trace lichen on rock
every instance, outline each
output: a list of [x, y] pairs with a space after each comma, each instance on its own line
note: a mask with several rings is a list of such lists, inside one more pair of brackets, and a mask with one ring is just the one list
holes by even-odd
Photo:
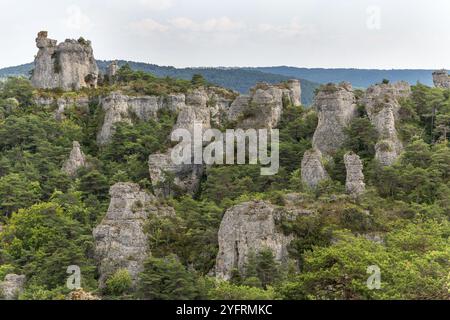
[[0, 294], [3, 299], [8, 300], [14, 300], [18, 299], [19, 295], [23, 292], [26, 280], [26, 279], [25, 275], [9, 274], [5, 276], [4, 281], [0, 282]]

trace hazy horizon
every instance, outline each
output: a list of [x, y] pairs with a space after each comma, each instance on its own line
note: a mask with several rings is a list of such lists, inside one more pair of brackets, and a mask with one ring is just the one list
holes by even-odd
[[426, 70], [450, 68], [448, 57], [450, 50], [450, 20], [446, 18], [450, 10], [450, 2], [445, 0], [427, 1], [349, 0], [337, 2], [329, 0], [280, 0], [275, 3], [267, 0], [231, 1], [224, 2], [201, 0], [184, 1], [172, 0], [89, 1], [85, 0], [61, 1], [2, 0], [0, 4], [0, 34], [4, 49], [0, 55], [0, 68], [15, 66], [31, 62], [37, 51], [34, 40], [38, 31], [47, 29], [50, 38], [62, 41], [67, 38], [77, 38], [81, 36], [92, 41], [96, 59], [101, 60], [119, 59], [175, 67], [224, 67], [228, 68], [283, 66], [311, 68], [399, 70], [406, 69]]

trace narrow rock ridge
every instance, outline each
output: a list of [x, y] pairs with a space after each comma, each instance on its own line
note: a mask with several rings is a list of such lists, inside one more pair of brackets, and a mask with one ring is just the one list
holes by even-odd
[[8, 274], [7, 276], [6, 274], [4, 281], [0, 283], [0, 293], [2, 298], [6, 300], [17, 300], [20, 294], [23, 292], [26, 280], [26, 278], [24, 275]]
[[276, 223], [281, 216], [282, 212], [277, 210], [274, 206], [267, 202], [261, 201], [252, 201], [237, 205], [227, 210], [222, 221], [218, 235], [219, 243], [219, 251], [216, 263], [215, 272], [217, 278], [227, 280], [231, 279], [232, 271], [236, 269], [241, 272], [245, 272], [245, 266], [251, 253], [256, 254], [262, 250], [267, 249], [272, 251], [277, 261], [283, 261], [288, 258], [288, 245], [293, 240], [293, 236], [286, 236], [278, 230]]
[[36, 44], [39, 49], [34, 62], [35, 66], [31, 79], [33, 85], [37, 88], [42, 88], [46, 89], [53, 88], [60, 88], [66, 91], [77, 90], [87, 87], [96, 87], [99, 72], [98, 67], [94, 58], [92, 47], [90, 42], [83, 39], [75, 40], [68, 39], [58, 45], [56, 40], [49, 39], [47, 31], [40, 31], [36, 40]]
[[322, 180], [323, 181], [329, 179], [329, 175], [326, 171], [322, 162], [323, 160], [320, 150], [316, 149], [312, 149], [305, 152], [302, 160], [301, 167], [301, 172], [302, 182], [310, 188], [316, 188]]
[[129, 183], [118, 183], [111, 187], [110, 191], [111, 201], [106, 215], [103, 220], [93, 231], [93, 235], [95, 242], [95, 254], [99, 264], [100, 279], [99, 277], [100, 288], [104, 288], [107, 278], [119, 269], [127, 269], [132, 279], [134, 284], [136, 284], [139, 274], [143, 269], [143, 265], [144, 261], [149, 254], [148, 249], [147, 236], [144, 232], [144, 225], [150, 215], [170, 215], [174, 214], [174, 209], [167, 207], [159, 207], [154, 202], [156, 197], [141, 190], [137, 184]]
[[440, 88], [449, 89], [450, 87], [450, 77], [447, 70], [443, 69], [442, 70], [438, 70], [433, 72], [432, 76], [435, 87]]
[[403, 149], [403, 147], [398, 135], [396, 128], [396, 121], [398, 117], [398, 113], [401, 107], [398, 100], [411, 96], [411, 89], [409, 84], [405, 82], [398, 82], [393, 84], [377, 84], [368, 88], [362, 101], [366, 108], [369, 118], [379, 134], [379, 140], [376, 146], [376, 158], [382, 165], [387, 166], [391, 165], [396, 161]]
[[[153, 188], [155, 195], [159, 197], [168, 197], [181, 192], [192, 195], [196, 193], [200, 185], [201, 178], [204, 171], [204, 165], [186, 164], [178, 165], [174, 164], [171, 157], [172, 149], [170, 149], [165, 153], [158, 153], [149, 156], [149, 170]], [[167, 181], [167, 177], [172, 175], [173, 181]]]
[[64, 172], [68, 175], [73, 177], [74, 176], [75, 176], [78, 170], [83, 167], [86, 167], [87, 165], [86, 157], [85, 156], [81, 149], [79, 142], [75, 141], [73, 143], [73, 147], [70, 153], [69, 159], [64, 163], [62, 170]]
[[350, 152], [344, 155], [344, 161], [346, 168], [347, 175], [346, 180], [346, 192], [355, 197], [359, 196], [365, 192], [365, 187], [363, 169], [363, 164], [358, 155], [352, 152]]
[[321, 87], [315, 97], [314, 106], [318, 114], [318, 125], [313, 138], [313, 147], [321, 152], [325, 157], [333, 154], [341, 147], [345, 140], [345, 129], [356, 115], [357, 106], [355, 96], [351, 84], [343, 82], [337, 85], [335, 84], [329, 84]]

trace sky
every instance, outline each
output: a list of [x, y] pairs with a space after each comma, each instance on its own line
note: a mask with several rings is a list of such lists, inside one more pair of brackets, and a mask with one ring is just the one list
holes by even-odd
[[120, 59], [180, 67], [223, 66], [267, 66], [284, 65], [300, 67], [403, 69], [427, 69], [450, 68], [450, 0], [208, 0], [0, 0], [0, 35], [1, 39], [0, 68], [31, 62], [37, 51], [35, 40], [38, 31], [47, 29], [50, 38], [62, 41], [67, 38], [77, 38], [81, 36], [92, 41], [95, 57], [103, 60]]

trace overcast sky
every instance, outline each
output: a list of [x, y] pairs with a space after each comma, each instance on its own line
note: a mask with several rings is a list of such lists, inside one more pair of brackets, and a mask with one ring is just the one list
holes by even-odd
[[2, 46], [0, 52], [0, 68], [30, 62], [37, 51], [34, 41], [38, 30], [48, 30], [51, 38], [61, 40], [82, 36], [93, 41], [96, 59], [124, 59], [172, 66], [262, 66], [285, 65], [304, 67], [406, 68], [450, 68], [450, 0], [207, 0], [57, 0], [0, 0], [0, 34]]

